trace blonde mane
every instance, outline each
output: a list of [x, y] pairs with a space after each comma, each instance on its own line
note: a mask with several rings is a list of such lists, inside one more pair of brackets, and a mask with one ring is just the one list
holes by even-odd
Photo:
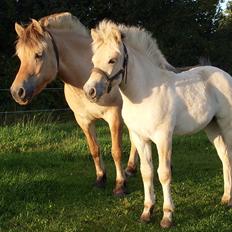
[[[79, 33], [84, 36], [90, 36], [89, 31], [89, 30], [85, 28], [77, 18], [70, 13], [69, 12], [66, 12], [62, 13], [58, 13], [54, 14], [41, 18], [38, 22], [32, 19], [32, 21], [25, 29], [24, 27], [24, 31], [22, 34], [18, 39], [16, 42], [16, 54], [20, 55], [20, 53], [24, 54], [28, 53], [33, 52], [35, 48], [39, 51], [45, 48], [46, 48], [47, 45], [41, 32], [41, 26], [42, 28], [53, 29], [68, 30]], [[29, 49], [25, 49], [25, 44], [26, 44]], [[40, 26], [38, 28], [37, 22]]]
[[102, 42], [106, 41], [108, 42], [112, 42], [112, 46], [115, 47], [117, 43], [115, 39], [115, 33], [120, 33], [122, 36], [124, 41], [136, 50], [145, 54], [152, 62], [154, 64], [163, 69], [168, 69], [173, 71], [176, 69], [169, 64], [162, 53], [158, 47], [156, 40], [152, 37], [151, 33], [147, 31], [143, 28], [133, 26], [129, 27], [122, 24], [118, 25], [109, 20], [103, 20], [98, 26], [95, 31], [98, 33], [99, 40], [93, 42], [93, 50], [100, 46]]

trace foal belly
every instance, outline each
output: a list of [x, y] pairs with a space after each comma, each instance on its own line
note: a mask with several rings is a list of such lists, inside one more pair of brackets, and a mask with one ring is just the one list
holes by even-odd
[[[178, 104], [178, 111], [176, 121], [176, 125], [174, 131], [175, 134], [191, 134], [199, 131], [203, 129], [207, 126], [214, 116], [215, 114], [216, 108], [216, 104], [211, 96], [203, 88], [203, 86], [196, 86], [199, 88], [195, 89], [193, 88], [179, 95]], [[198, 91], [193, 91], [196, 90]]]

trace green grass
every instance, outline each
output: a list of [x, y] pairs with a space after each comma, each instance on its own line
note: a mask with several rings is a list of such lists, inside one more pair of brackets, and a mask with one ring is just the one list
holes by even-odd
[[[74, 122], [60, 123], [44, 122], [40, 120], [39, 124], [34, 121], [0, 127], [0, 231], [15, 232], [51, 232], [58, 231], [62, 232], [87, 231], [162, 231], [159, 225], [162, 215], [162, 196], [161, 185], [155, 172], [155, 189], [157, 197], [154, 215], [151, 223], [145, 224], [139, 222], [139, 218], [143, 208], [143, 188], [140, 173], [135, 177], [129, 179], [128, 186], [130, 194], [123, 198], [115, 198], [112, 194], [115, 178], [115, 170], [110, 153], [110, 132], [104, 123], [98, 123], [98, 135], [107, 170], [108, 180], [107, 186], [103, 191], [92, 187], [95, 177], [95, 169], [87, 148], [83, 134]], [[176, 209], [174, 216], [175, 225], [169, 231], [211, 231], [232, 231], [232, 210], [220, 205], [220, 199], [223, 193], [223, 184], [221, 164], [214, 149], [209, 143], [204, 134], [202, 133], [189, 137], [178, 137], [173, 140], [173, 176], [172, 193]], [[123, 138], [124, 167], [127, 161], [130, 145], [126, 132]], [[155, 169], [157, 169], [157, 154], [154, 146], [153, 153]]]

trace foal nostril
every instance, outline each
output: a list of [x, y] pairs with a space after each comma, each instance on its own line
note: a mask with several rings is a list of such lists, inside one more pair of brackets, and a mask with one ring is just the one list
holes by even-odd
[[92, 87], [91, 89], [90, 87], [89, 93], [88, 93], [90, 97], [94, 98], [96, 95], [96, 89]]
[[24, 88], [19, 88], [18, 93], [18, 97], [22, 99], [25, 98], [25, 94], [26, 92]]

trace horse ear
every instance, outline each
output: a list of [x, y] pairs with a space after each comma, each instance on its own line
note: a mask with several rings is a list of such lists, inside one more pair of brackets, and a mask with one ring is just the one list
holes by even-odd
[[32, 20], [32, 24], [34, 29], [41, 34], [43, 34], [43, 29], [38, 21], [34, 19], [30, 19]]
[[21, 25], [16, 22], [15, 25], [15, 30], [19, 38], [20, 37], [21, 37], [24, 31], [24, 29]]
[[99, 37], [98, 34], [95, 29], [91, 29], [91, 35], [92, 39], [96, 41], [96, 39], [97, 41]]

